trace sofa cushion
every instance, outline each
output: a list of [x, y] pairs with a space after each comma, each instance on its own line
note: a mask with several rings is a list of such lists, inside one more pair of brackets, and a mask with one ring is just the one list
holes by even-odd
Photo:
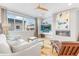
[[7, 54], [11, 53], [11, 50], [6, 40], [6, 38], [4, 34], [0, 34], [0, 54], [4, 54], [7, 53]]
[[18, 39], [16, 40], [8, 40], [8, 42], [11, 48], [12, 48], [12, 52], [17, 52], [22, 50], [28, 47], [27, 44], [28, 46], [28, 42], [22, 39]]

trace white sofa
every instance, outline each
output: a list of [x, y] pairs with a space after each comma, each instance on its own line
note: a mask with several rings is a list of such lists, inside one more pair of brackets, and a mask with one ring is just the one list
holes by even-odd
[[[6, 39], [5, 35], [2, 34], [0, 35], [0, 56], [40, 56], [41, 55], [41, 47], [43, 43], [43, 41], [37, 40], [37, 39], [28, 44], [29, 45], [19, 46], [19, 49], [20, 47], [23, 47], [23, 49], [20, 49], [19, 51], [15, 48], [15, 50], [17, 50], [18, 51], [12, 52], [12, 50], [10, 48], [11, 48]], [[26, 47], [25, 49], [24, 47]], [[17, 46], [15, 45], [15, 46]], [[27, 46], [27, 47], [26, 46]]]
[[18, 56], [40, 56], [41, 54], [41, 43], [37, 43], [39, 44], [36, 44], [30, 47], [31, 48], [24, 49], [24, 50], [17, 53], [14, 53], [11, 55], [15, 56], [13, 55]]
[[0, 54], [0, 56], [40, 56], [41, 54], [41, 42], [35, 44], [29, 48], [23, 50], [15, 53], [5, 54]]

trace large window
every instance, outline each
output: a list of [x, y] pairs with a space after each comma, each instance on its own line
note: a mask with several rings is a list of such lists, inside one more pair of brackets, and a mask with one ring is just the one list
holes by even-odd
[[8, 13], [10, 12], [7, 12], [7, 15], [9, 27], [7, 28], [9, 28], [7, 36], [7, 37], [10, 41], [11, 39], [14, 40], [17, 38], [21, 38], [25, 40], [27, 40], [27, 38], [34, 36], [35, 32], [35, 18], [29, 17], [26, 16], [25, 18], [22, 14], [22, 17], [20, 13], [20, 15], [16, 13], [16, 14], [12, 12]]
[[22, 31], [23, 30], [34, 30], [35, 28], [35, 19], [33, 18], [31, 18], [20, 16], [10, 13], [7, 13], [8, 21], [9, 27], [9, 31], [12, 31], [17, 30], [15, 31], [20, 30]]
[[34, 30], [35, 28], [35, 20], [33, 19], [24, 18], [25, 22], [24, 21], [25, 26], [25, 30]]

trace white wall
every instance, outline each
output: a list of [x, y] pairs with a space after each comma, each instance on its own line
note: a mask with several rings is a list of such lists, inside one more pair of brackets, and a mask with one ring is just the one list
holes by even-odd
[[40, 33], [45, 34], [45, 37], [52, 39], [53, 37], [53, 18], [54, 17], [50, 16], [48, 17], [43, 21], [47, 21], [50, 25], [51, 23], [51, 31], [47, 33], [42, 32]]
[[[55, 35], [56, 28], [55, 27], [55, 26], [54, 27], [53, 31], [54, 29], [54, 39], [53, 37], [54, 40], [67, 41], [77, 41], [78, 32], [77, 27], [78, 27], [77, 23], [78, 19], [77, 17], [78, 17], [79, 17], [79, 16], [77, 16], [77, 12], [79, 10], [75, 9], [69, 10], [70, 12], [70, 28], [71, 36], [70, 37], [60, 36]], [[54, 24], [55, 25], [55, 20], [53, 20], [53, 26]], [[55, 16], [54, 15], [54, 17], [55, 17]]]
[[78, 42], [79, 40], [79, 11], [77, 11], [77, 25], [78, 37]]
[[[48, 22], [50, 18], [52, 20], [51, 26], [52, 24], [52, 31], [50, 33], [46, 34], [46, 37], [48, 37], [52, 39], [53, 40], [67, 41], [77, 41], [78, 39], [79, 27], [78, 28], [79, 24], [79, 9], [75, 8], [77, 9], [72, 9], [68, 10], [70, 11], [70, 30], [71, 36], [69, 37], [65, 36], [61, 36], [55, 35], [56, 28], [55, 23], [56, 22], [55, 18], [55, 14], [53, 14], [53, 16], [51, 18], [49, 16], [48, 20]], [[40, 28], [40, 21], [39, 22], [38, 20], [39, 24], [38, 28], [39, 26], [38, 30], [39, 28], [38, 32], [41, 33]], [[39, 20], [40, 20], [40, 19], [39, 18]]]
[[[78, 22], [79, 22], [78, 18], [79, 20], [79, 14], [78, 9], [71, 9], [69, 10], [70, 12], [70, 30], [71, 36], [69, 37], [65, 36], [61, 36], [55, 35], [56, 28], [55, 27], [55, 22], [56, 22], [55, 18], [55, 14], [52, 14], [54, 15], [50, 18], [47, 18], [49, 19], [47, 20], [52, 19], [52, 24], [51, 22], [52, 27], [52, 31], [50, 33], [46, 34], [46, 37], [48, 37], [52, 39], [53, 40], [68, 41], [77, 41], [78, 37], [79, 27], [78, 28], [79, 24]], [[40, 30], [39, 31], [40, 33]]]

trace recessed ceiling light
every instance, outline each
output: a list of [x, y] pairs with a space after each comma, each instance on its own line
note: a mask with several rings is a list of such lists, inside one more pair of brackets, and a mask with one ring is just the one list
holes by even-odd
[[68, 3], [68, 6], [71, 6], [72, 4], [73, 3]]

